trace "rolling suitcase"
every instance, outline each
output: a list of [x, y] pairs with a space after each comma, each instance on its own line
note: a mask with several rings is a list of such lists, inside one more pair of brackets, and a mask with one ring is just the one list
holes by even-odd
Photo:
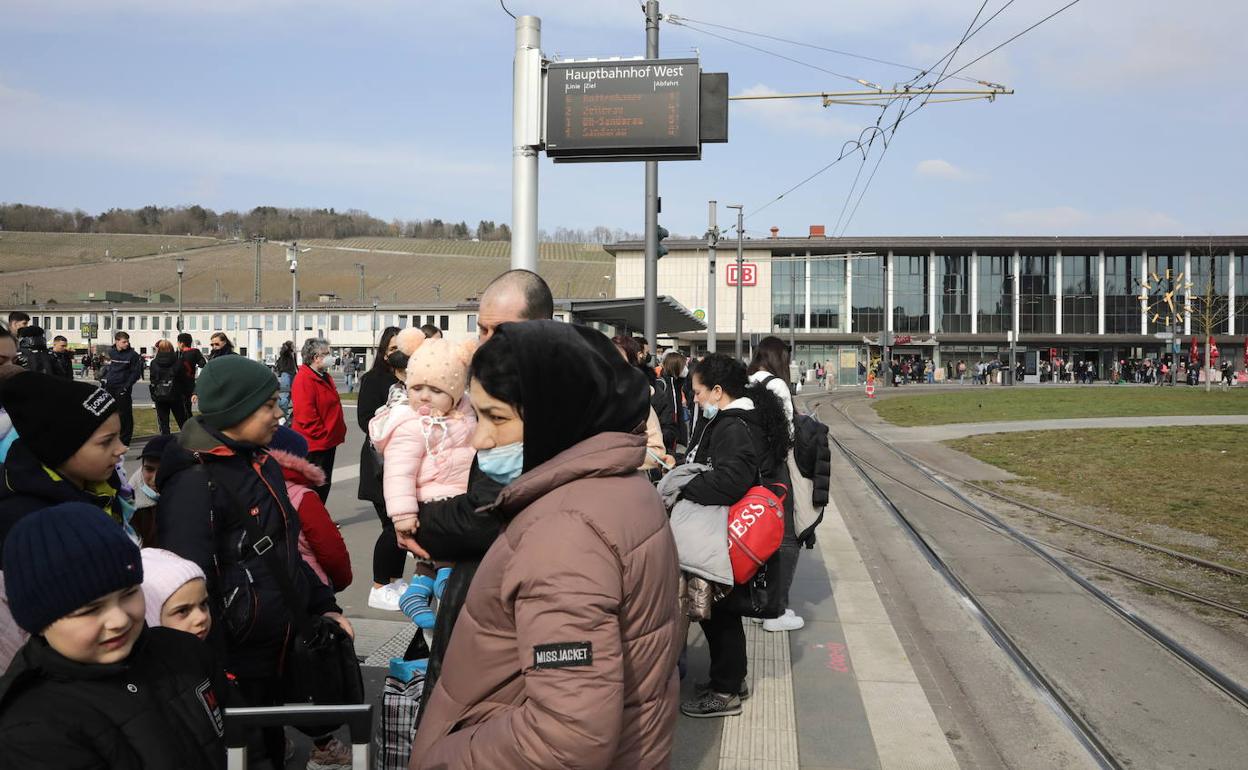
[[245, 770], [248, 766], [247, 748], [249, 731], [256, 728], [284, 726], [299, 727], [314, 727], [328, 722], [343, 723], [347, 726], [352, 750], [353, 768], [368, 768], [372, 728], [373, 706], [368, 704], [333, 706], [301, 705], [231, 708], [225, 709], [225, 732], [228, 770]]

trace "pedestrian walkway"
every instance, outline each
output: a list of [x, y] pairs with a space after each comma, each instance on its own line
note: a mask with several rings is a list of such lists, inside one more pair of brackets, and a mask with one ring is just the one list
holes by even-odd
[[881, 421], [871, 427], [883, 438], [898, 442], [937, 442], [981, 434], [1026, 431], [1125, 428], [1145, 428], [1175, 426], [1248, 425], [1248, 415], [1189, 415], [1185, 416], [1157, 416], [1089, 418], [960, 423], [940, 425], [909, 427], [899, 427]]
[[[791, 633], [768, 633], [758, 624], [746, 620], [751, 698], [744, 702], [742, 715], [725, 719], [691, 719], [678, 715], [672, 767], [703, 770], [886, 770], [905, 767], [956, 768], [958, 764], [854, 542], [834, 504], [828, 508], [815, 550], [803, 550], [792, 592], [793, 608], [807, 620], [805, 628]], [[390, 656], [403, 653], [416, 627], [393, 614], [395, 621], [353, 616], [357, 631], [357, 654], [364, 658], [371, 695], [375, 698]], [[689, 635], [689, 674], [682, 683], [682, 698], [691, 696], [694, 681], [706, 678], [707, 651], [700, 629], [694, 624]]]

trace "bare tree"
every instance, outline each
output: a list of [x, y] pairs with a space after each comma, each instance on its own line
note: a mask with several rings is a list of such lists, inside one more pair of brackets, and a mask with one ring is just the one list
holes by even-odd
[[1211, 348], [1214, 336], [1224, 330], [1230, 311], [1228, 297], [1225, 291], [1219, 292], [1217, 284], [1219, 276], [1228, 276], [1227, 270], [1217, 271], [1217, 256], [1212, 241], [1202, 253], [1194, 258], [1200, 266], [1198, 270], [1194, 270], [1198, 277], [1191, 296], [1191, 317], [1193, 329], [1199, 336], [1204, 338], [1204, 349], [1203, 364], [1206, 392], [1211, 391], [1213, 378]]

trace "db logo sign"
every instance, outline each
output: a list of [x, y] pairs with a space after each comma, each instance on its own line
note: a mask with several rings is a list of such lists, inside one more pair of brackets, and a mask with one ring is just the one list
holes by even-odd
[[740, 286], [748, 286], [752, 287], [757, 285], [757, 264], [751, 263], [742, 263], [740, 270], [740, 276], [738, 276], [738, 269], [736, 263], [729, 263], [727, 267], [727, 286], [737, 286], [740, 279]]

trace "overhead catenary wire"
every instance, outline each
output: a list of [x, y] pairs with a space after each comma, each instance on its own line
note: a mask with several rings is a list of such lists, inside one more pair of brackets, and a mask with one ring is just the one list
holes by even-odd
[[511, 12], [506, 6], [504, 0], [499, 0], [501, 6], [505, 13], [511, 17], [511, 18], [515, 19], [517, 18], [514, 13]]

